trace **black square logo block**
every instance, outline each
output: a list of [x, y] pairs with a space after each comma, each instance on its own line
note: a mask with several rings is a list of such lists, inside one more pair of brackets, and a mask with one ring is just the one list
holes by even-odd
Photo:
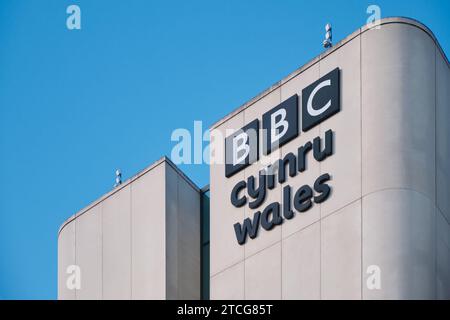
[[259, 120], [257, 118], [225, 139], [225, 176], [228, 178], [253, 163], [259, 160], [259, 145], [258, 141], [259, 127]]
[[263, 127], [263, 137], [264, 141], [263, 146], [263, 150], [265, 155], [271, 154], [270, 153], [298, 136], [299, 125], [298, 112], [298, 95], [296, 94], [264, 114], [262, 118], [263, 122], [262, 129]]
[[333, 115], [340, 111], [340, 71], [338, 67], [332, 71], [302, 90], [302, 131], [306, 132], [307, 131]]

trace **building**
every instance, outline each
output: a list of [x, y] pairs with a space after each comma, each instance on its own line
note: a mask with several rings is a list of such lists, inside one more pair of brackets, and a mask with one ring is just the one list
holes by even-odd
[[[71, 218], [64, 224], [59, 235], [58, 269], [59, 299], [92, 298], [195, 299], [199, 298], [226, 299], [450, 299], [450, 113], [450, 64], [432, 32], [420, 22], [404, 18], [382, 19], [379, 28], [363, 27], [216, 123], [210, 133], [218, 136], [211, 145], [215, 161], [210, 167], [210, 205], [205, 190], [201, 191], [165, 158]], [[80, 290], [68, 290], [66, 268], [71, 264], [80, 266], [84, 279]]]
[[[200, 248], [201, 235], [200, 224], [201, 219], [200, 212], [203, 194], [168, 158], [164, 157], [67, 220], [60, 228], [58, 246], [58, 299], [201, 299], [200, 274], [201, 269]], [[81, 273], [81, 287], [77, 290], [70, 290], [66, 284], [68, 278], [67, 267], [74, 265], [79, 266]]]

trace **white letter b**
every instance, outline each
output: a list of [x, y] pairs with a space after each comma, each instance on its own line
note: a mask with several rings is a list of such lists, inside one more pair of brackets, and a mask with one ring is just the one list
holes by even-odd
[[[240, 163], [245, 160], [245, 158], [249, 155], [250, 149], [249, 145], [247, 143], [248, 137], [247, 133], [243, 132], [234, 137], [233, 140], [233, 165], [239, 164]], [[243, 151], [242, 155], [240, 157], [239, 154]]]
[[[285, 120], [286, 118], [287, 113], [285, 109], [282, 108], [271, 114], [271, 140], [270, 140], [272, 145], [281, 138], [285, 135], [289, 127], [289, 123]], [[277, 123], [276, 118], [280, 116], [280, 120]], [[281, 131], [277, 132], [280, 127], [283, 127]]]

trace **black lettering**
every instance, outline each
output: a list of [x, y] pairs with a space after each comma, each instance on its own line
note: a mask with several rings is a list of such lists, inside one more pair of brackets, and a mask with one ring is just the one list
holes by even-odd
[[330, 193], [331, 189], [329, 185], [325, 183], [331, 179], [330, 174], [326, 173], [317, 178], [314, 184], [314, 190], [319, 193], [321, 194], [319, 195], [314, 197], [314, 202], [317, 203], [321, 203], [325, 201], [328, 197]]
[[236, 237], [239, 244], [242, 245], [246, 242], [247, 233], [251, 239], [254, 239], [257, 235], [259, 225], [260, 217], [260, 212], [255, 212], [253, 219], [253, 223], [250, 218], [246, 218], [244, 221], [242, 226], [238, 223], [234, 224], [234, 228]]
[[289, 185], [283, 188], [283, 216], [287, 219], [291, 219], [294, 217], [294, 213], [291, 209], [291, 188]]
[[237, 183], [232, 190], [230, 198], [232, 204], [237, 208], [241, 207], [245, 205], [247, 201], [247, 197], [245, 196], [239, 198], [239, 192], [244, 189], [246, 188], [246, 183], [245, 181], [241, 181]]
[[259, 181], [257, 189], [255, 186], [255, 178], [254, 176], [250, 176], [247, 181], [247, 187], [248, 195], [254, 199], [256, 199], [254, 201], [250, 202], [249, 203], [249, 208], [254, 209], [260, 206], [265, 199], [266, 195], [266, 175], [264, 171], [265, 170], [263, 170], [259, 172]]
[[268, 189], [272, 190], [273, 189], [276, 187], [276, 182], [275, 175], [278, 170], [278, 162], [276, 162], [276, 163], [269, 166], [265, 169], [267, 178], [267, 185]]
[[321, 150], [321, 139], [320, 137], [316, 137], [313, 141], [313, 152], [314, 158], [318, 161], [322, 161], [332, 154], [333, 152], [333, 133], [331, 129], [325, 132], [325, 145], [324, 150]]
[[305, 185], [298, 189], [294, 196], [294, 205], [295, 209], [299, 212], [303, 212], [308, 210], [312, 205], [312, 203], [311, 199], [313, 195], [313, 190], [307, 185]]
[[293, 153], [289, 153], [282, 159], [278, 160], [278, 181], [280, 184], [285, 182], [286, 180], [286, 164], [290, 165], [289, 166], [289, 177], [293, 177], [297, 174], [296, 161], [297, 160], [294, 154]]
[[299, 148], [298, 149], [298, 160], [297, 158], [298, 164], [298, 171], [300, 172], [304, 172], [306, 169], [306, 155], [312, 148], [312, 143], [308, 141], [305, 145]]
[[267, 178], [267, 185], [268, 189], [272, 190], [273, 189], [274, 189], [276, 185], [276, 181], [275, 176], [274, 174], [266, 174]]
[[[283, 219], [280, 214], [280, 204], [277, 202], [275, 202], [270, 204], [266, 207], [262, 213], [261, 218], [261, 225], [264, 229], [268, 231], [272, 229], [275, 225], [279, 225], [282, 224]], [[272, 219], [270, 221], [269, 219], [270, 215], [272, 215]]]

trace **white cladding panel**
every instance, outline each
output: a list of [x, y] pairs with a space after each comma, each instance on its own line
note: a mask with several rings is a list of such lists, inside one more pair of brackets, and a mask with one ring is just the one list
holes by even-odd
[[166, 253], [165, 242], [160, 240], [165, 238], [166, 233], [165, 222], [165, 203], [164, 199], [166, 198], [164, 185], [165, 181], [165, 165], [159, 165], [153, 169], [151, 174], [147, 174], [136, 180], [131, 184], [131, 222], [132, 230], [131, 239], [132, 261], [132, 299], [165, 299], [166, 280], [165, 265]]
[[107, 198], [103, 203], [103, 299], [131, 299], [131, 209], [130, 211], [131, 199], [130, 186], [128, 185], [121, 189], [111, 197]]
[[92, 208], [90, 213], [79, 217], [75, 220], [76, 228], [76, 264], [81, 268], [81, 277], [82, 285], [80, 289], [76, 291], [77, 299], [102, 299], [102, 250], [102, 204], [99, 204]]
[[67, 285], [68, 276], [67, 271], [69, 267], [76, 264], [75, 259], [75, 224], [73, 223], [66, 226], [61, 232], [58, 238], [58, 299], [71, 300], [76, 299], [75, 290], [70, 290]]

